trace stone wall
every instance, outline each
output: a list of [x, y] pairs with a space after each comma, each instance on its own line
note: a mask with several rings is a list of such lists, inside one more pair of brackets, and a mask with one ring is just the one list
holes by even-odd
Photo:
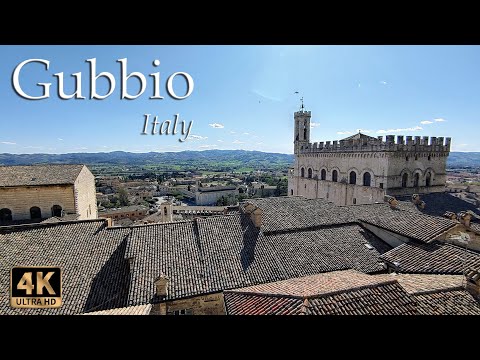
[[216, 293], [212, 294], [198, 296], [184, 299], [168, 301], [163, 303], [153, 305], [151, 315], [173, 315], [175, 311], [188, 310], [191, 315], [225, 315], [225, 309], [223, 293]]
[[75, 186], [75, 190], [76, 212], [80, 215], [78, 220], [93, 219], [98, 217], [97, 209], [96, 196], [95, 179], [93, 175], [88, 168], [84, 166], [76, 180], [74, 186]]
[[220, 199], [223, 195], [226, 199], [229, 195], [232, 196], [238, 196], [238, 190], [220, 190], [218, 191], [200, 192], [196, 192], [195, 195], [195, 204], [198, 205], [202, 206], [207, 205], [215, 205], [218, 199]]
[[[0, 209], [7, 208], [12, 211], [12, 220], [26, 220], [30, 219], [30, 208], [35, 206], [40, 208], [42, 218], [48, 218], [52, 216], [52, 205], [60, 205], [65, 213], [75, 213], [75, 198], [73, 185], [47, 185], [49, 186], [13, 187], [0, 188]], [[95, 190], [93, 190], [93, 196], [95, 199]]]

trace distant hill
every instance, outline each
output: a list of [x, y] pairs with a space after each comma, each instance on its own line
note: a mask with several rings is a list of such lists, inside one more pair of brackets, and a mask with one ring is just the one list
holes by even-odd
[[[240, 168], [263, 169], [286, 169], [295, 161], [292, 154], [269, 153], [257, 151], [233, 150], [206, 150], [204, 151], [189, 151], [160, 153], [156, 152], [142, 153], [133, 153], [120, 151], [105, 153], [80, 153], [58, 154], [0, 154], [0, 165], [25, 165], [46, 163], [61, 164], [83, 163], [89, 165], [137, 165], [141, 166], [156, 165], [162, 165], [168, 168], [210, 168], [214, 170], [231, 168], [236, 169]], [[462, 167], [480, 167], [480, 152], [451, 152], [446, 164], [449, 168]]]
[[156, 152], [142, 153], [134, 153], [119, 151], [104, 153], [79, 153], [57, 154], [0, 154], [0, 165], [25, 165], [46, 163], [63, 164], [114, 165], [159, 166], [174, 169], [198, 169], [209, 170], [248, 169], [287, 169], [293, 162], [293, 155], [276, 153], [268, 153], [257, 151], [233, 150], [207, 150], [203, 151], [189, 151], [160, 153]]

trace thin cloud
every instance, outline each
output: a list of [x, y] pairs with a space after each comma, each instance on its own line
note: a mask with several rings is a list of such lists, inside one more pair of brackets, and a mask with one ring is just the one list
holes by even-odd
[[251, 135], [247, 132], [244, 132], [243, 135]]
[[263, 142], [259, 142], [257, 143], [255, 144], [257, 145], [263, 145]]
[[357, 132], [360, 132], [364, 134], [372, 133], [373, 131], [374, 130], [359, 129], [357, 129]]
[[446, 122], [446, 120], [442, 118], [437, 118], [433, 120], [436, 122]]
[[312, 122], [310, 124], [311, 129], [312, 128], [319, 127], [320, 125], [320, 123]]
[[379, 83], [383, 85], [387, 85], [388, 83], [385, 81], [380, 81]]
[[189, 135], [187, 139], [185, 140], [188, 140], [199, 141], [208, 139], [208, 137], [204, 137], [199, 135]]
[[208, 125], [213, 128], [218, 128], [220, 129], [224, 128], [224, 125], [219, 123], [212, 123], [208, 124]]
[[339, 135], [348, 135], [353, 133], [349, 131], [348, 131], [340, 131], [336, 133]]
[[358, 83], [357, 87], [360, 88], [361, 87], [361, 83]]
[[18, 144], [15, 142], [3, 141], [1, 142], [0, 142], [1, 144], [10, 145], [14, 145]]
[[375, 132], [378, 134], [383, 134], [394, 133], [410, 131], [418, 131], [423, 130], [423, 128], [419, 126], [414, 126], [416, 127], [406, 128], [402, 128], [383, 130], [384, 129], [378, 130]]
[[252, 92], [253, 93], [265, 99], [277, 102], [283, 101], [282, 100], [276, 97], [266, 94], [260, 90], [256, 89], [253, 89]]
[[432, 121], [427, 120], [419, 122], [424, 125], [431, 124], [435, 123]]
[[64, 139], [60, 138], [56, 139], [59, 141], [64, 141]]
[[221, 140], [216, 140], [219, 142], [223, 143], [225, 141]]
[[236, 134], [236, 132], [234, 131], [230, 131], [230, 134]]
[[209, 144], [207, 145], [200, 145], [199, 148], [211, 148], [218, 147], [218, 145], [214, 144]]
[[244, 142], [237, 140], [236, 140], [231, 143], [235, 144], [244, 144]]

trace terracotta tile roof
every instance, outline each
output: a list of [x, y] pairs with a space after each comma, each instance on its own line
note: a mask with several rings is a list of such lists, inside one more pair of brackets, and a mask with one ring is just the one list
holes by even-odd
[[335, 271], [313, 275], [274, 282], [250, 286], [238, 289], [230, 290], [230, 292], [249, 294], [257, 294], [299, 297], [301, 298], [312, 297], [324, 294], [348, 290], [353, 288], [376, 284], [384, 282], [390, 282], [395, 279], [385, 279], [378, 276], [373, 276], [349, 269], [350, 270]]
[[442, 274], [462, 274], [468, 268], [480, 268], [480, 254], [472, 251], [466, 250], [462, 247], [450, 244], [435, 242], [428, 244], [421, 244], [412, 242], [403, 244], [383, 254], [380, 258], [386, 262], [398, 272], [405, 273], [419, 273]]
[[128, 242], [127, 257], [133, 258], [129, 300], [136, 304], [157, 301], [153, 280], [162, 273], [170, 278], [168, 299], [174, 299], [270, 282], [279, 280], [337, 270], [353, 268], [365, 272], [377, 272], [384, 269], [378, 262], [379, 255], [386, 249], [375, 243], [381, 241], [355, 224], [288, 233], [262, 234], [245, 214], [214, 216], [194, 221], [165, 224], [156, 224], [134, 227]]
[[322, 199], [308, 199], [298, 196], [293, 196], [289, 197], [276, 197], [261, 199], [250, 199], [241, 206], [245, 208], [249, 203], [262, 210], [262, 231], [266, 233], [311, 228], [336, 224], [352, 223], [356, 221], [354, 215], [350, 212], [348, 207], [339, 207]]
[[[445, 212], [450, 211], [457, 213], [461, 211], [471, 210], [478, 215], [480, 215], [480, 209], [473, 204], [456, 197], [446, 192], [438, 192], [440, 193], [421, 194], [419, 199], [423, 201], [427, 204], [424, 209], [419, 209], [422, 213], [430, 215], [442, 217]], [[411, 201], [411, 195], [408, 196], [401, 196], [395, 197], [399, 200]]]
[[[84, 312], [126, 306], [126, 291], [129, 280], [128, 264], [124, 256], [128, 229], [106, 229], [104, 220], [87, 220], [83, 221], [36, 224], [0, 228], [0, 314], [75, 314]], [[15, 266], [61, 266], [63, 273], [63, 307], [56, 309], [12, 309], [9, 304], [10, 268]]]
[[78, 214], [66, 214], [65, 216], [61, 217], [56, 217], [56, 216], [48, 218], [40, 222], [43, 223], [52, 223], [61, 222], [74, 221], [78, 219], [80, 215]]
[[349, 270], [316, 275], [298, 279], [291, 279], [274, 283], [227, 291], [224, 295], [227, 314], [245, 315], [250, 314], [266, 315], [295, 314], [322, 315], [400, 315], [415, 314], [417, 303], [395, 280], [385, 281], [376, 277]]
[[472, 295], [465, 290], [459, 289], [455, 289], [451, 290], [445, 290], [428, 293], [419, 294], [413, 295], [419, 304], [419, 313], [430, 315], [480, 315], [480, 303], [474, 299]]
[[149, 315], [151, 311], [152, 305], [150, 304], [146, 304], [148, 305], [128, 306], [130, 307], [117, 308], [106, 310], [92, 312], [83, 314], [84, 315]]
[[397, 209], [391, 209], [388, 204], [372, 204], [370, 205], [360, 205], [348, 206], [359, 221], [379, 227], [410, 238], [424, 242], [428, 242], [433, 240], [441, 234], [458, 224], [457, 222], [441, 217], [425, 215], [416, 210], [413, 206], [405, 204], [400, 205]]
[[0, 187], [28, 186], [51, 185], [73, 184], [77, 178], [84, 165], [33, 165], [29, 166], [0, 166]]
[[403, 274], [391, 273], [389, 274], [380, 274], [374, 275], [374, 277], [385, 281], [392, 280], [398, 281], [403, 288], [410, 294], [415, 294], [450, 289], [457, 289], [463, 287], [464, 275], [441, 275], [419, 274]]

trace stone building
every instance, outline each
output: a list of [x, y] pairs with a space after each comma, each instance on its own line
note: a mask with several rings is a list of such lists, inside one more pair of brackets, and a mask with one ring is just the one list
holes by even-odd
[[114, 222], [123, 219], [129, 219], [133, 221], [142, 219], [147, 216], [148, 208], [142, 205], [132, 205], [116, 208], [108, 209], [104, 211], [99, 212], [98, 216], [101, 218], [111, 218]]
[[198, 187], [195, 196], [195, 204], [200, 206], [209, 205], [215, 205], [219, 199], [223, 197], [226, 198], [232, 198], [239, 195], [239, 193], [235, 186], [216, 186], [212, 187]]
[[33, 165], [31, 166], [0, 166], [0, 223], [4, 224], [14, 222], [37, 221], [54, 216], [59, 217], [72, 214], [77, 214], [79, 220], [97, 218], [96, 192], [94, 176], [85, 165]]
[[341, 140], [311, 143], [310, 136], [311, 111], [305, 111], [303, 104], [301, 110], [295, 113], [294, 147], [295, 161], [289, 172], [289, 195], [300, 195], [309, 198], [321, 198], [326, 199], [338, 205], [365, 204], [383, 201], [384, 194], [393, 196], [441, 192], [445, 191], [446, 173], [446, 160], [450, 150], [451, 138], [436, 137], [402, 136], [387, 135], [385, 141], [382, 136], [374, 137], [359, 133]]

